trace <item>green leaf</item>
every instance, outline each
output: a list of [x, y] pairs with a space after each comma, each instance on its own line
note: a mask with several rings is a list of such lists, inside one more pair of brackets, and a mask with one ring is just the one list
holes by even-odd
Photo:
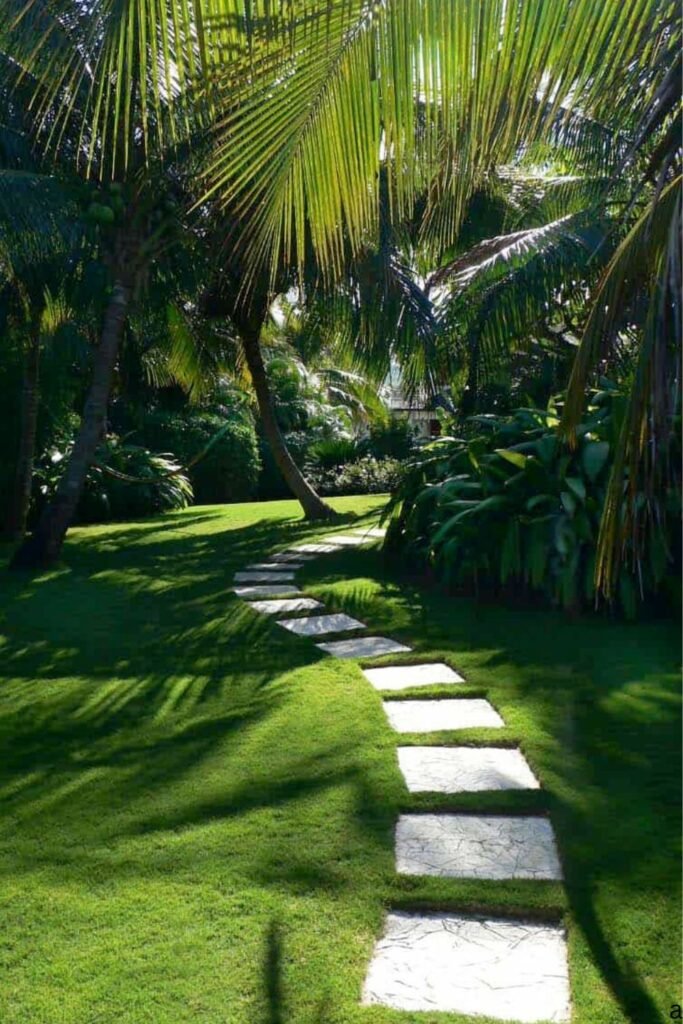
[[526, 466], [529, 456], [526, 456], [519, 452], [508, 449], [497, 448], [495, 450], [496, 454], [511, 464], [523, 469]]
[[584, 445], [581, 456], [581, 460], [583, 468], [590, 481], [594, 481], [598, 476], [604, 467], [609, 457], [610, 447], [609, 443], [605, 441], [590, 441]]
[[573, 494], [568, 491], [562, 491], [560, 496], [561, 504], [569, 516], [573, 515], [576, 509], [576, 500]]
[[577, 477], [565, 477], [565, 483], [577, 498], [582, 502], [584, 502], [586, 498], [586, 489], [585, 485], [581, 479]]

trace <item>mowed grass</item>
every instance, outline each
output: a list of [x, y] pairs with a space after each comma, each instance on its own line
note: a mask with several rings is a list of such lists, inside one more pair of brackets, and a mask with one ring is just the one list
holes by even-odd
[[[487, 695], [506, 720], [505, 730], [430, 735], [427, 742], [519, 744], [542, 783], [542, 792], [411, 797], [404, 789], [381, 701], [355, 664], [321, 657], [310, 640], [294, 637], [232, 595], [232, 572], [276, 549], [325, 532], [302, 522], [294, 502], [189, 509], [149, 522], [74, 530], [62, 567], [33, 580], [4, 573], [0, 585], [0, 806], [0, 1020], [5, 1024], [410, 1024], [464, 1020], [439, 1013], [405, 1014], [357, 1005], [367, 965], [387, 907], [444, 908], [563, 921], [568, 929], [575, 1024], [665, 1021], [680, 995], [680, 725], [678, 631], [668, 623], [629, 625], [478, 605], [403, 581], [377, 550], [343, 551], [308, 564], [300, 580], [331, 609], [343, 610], [415, 648], [400, 660], [446, 659], [467, 678], [461, 695]], [[423, 807], [549, 812], [558, 838], [567, 883], [474, 882], [396, 877], [392, 833], [399, 810]], [[379, 498], [337, 499], [343, 523], [371, 522]]]

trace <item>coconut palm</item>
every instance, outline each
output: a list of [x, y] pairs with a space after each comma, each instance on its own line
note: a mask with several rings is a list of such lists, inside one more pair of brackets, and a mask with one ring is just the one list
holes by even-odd
[[126, 312], [159, 235], [146, 231], [146, 188], [159, 162], [189, 137], [203, 131], [213, 146], [203, 165], [204, 197], [230, 210], [239, 232], [229, 240], [247, 269], [240, 283], [239, 319], [264, 422], [271, 429], [270, 401], [258, 343], [267, 303], [251, 301], [268, 273], [273, 287], [284, 263], [296, 267], [301, 280], [311, 252], [326, 279], [342, 278], [349, 261], [380, 242], [383, 174], [393, 223], [405, 221], [419, 196], [427, 196], [422, 235], [439, 262], [456, 240], [468, 200], [495, 167], [511, 163], [523, 151], [562, 150], [568, 163], [610, 159], [600, 129], [607, 124], [612, 136], [635, 127], [646, 95], [660, 88], [664, 75], [662, 56], [679, 40], [678, 7], [672, 0], [606, 0], [600, 5], [591, 0], [407, 0], [370, 3], [365, 0], [185, 0], [98, 0], [84, 7], [78, 0], [2, 0], [7, 14], [0, 29], [0, 51], [12, 54], [12, 68], [33, 82], [36, 132], [46, 149], [67, 150], [86, 174], [132, 182], [132, 191], [111, 246], [112, 289], [81, 434], [50, 517], [38, 528], [32, 559], [55, 558], [104, 422], [107, 395]]

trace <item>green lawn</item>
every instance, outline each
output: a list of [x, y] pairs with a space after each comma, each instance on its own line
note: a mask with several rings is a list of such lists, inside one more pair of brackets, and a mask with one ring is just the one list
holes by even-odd
[[[461, 1020], [453, 1015], [397, 1013], [357, 1007], [363, 976], [387, 906], [442, 907], [563, 918], [568, 924], [575, 1024], [664, 1021], [680, 997], [679, 863], [680, 749], [678, 632], [671, 624], [617, 625], [599, 621], [572, 621], [553, 613], [483, 607], [402, 582], [377, 551], [345, 551], [310, 562], [302, 576], [312, 593], [416, 648], [406, 659], [445, 658], [467, 677], [469, 695], [486, 694], [508, 722], [506, 730], [442, 734], [445, 742], [519, 743], [545, 790], [433, 800], [405, 793], [380, 700], [355, 665], [320, 657], [314, 646], [253, 613], [230, 593], [233, 571], [277, 548], [322, 532], [303, 523], [293, 502], [187, 509], [150, 522], [75, 530], [62, 568], [32, 581], [3, 573], [0, 584], [0, 803], [3, 809], [0, 839], [0, 1018], [4, 1024], [380, 1024]], [[393, 874], [393, 826], [400, 809], [422, 806], [550, 811], [568, 884], [399, 879]], [[379, 506], [377, 498], [336, 500], [348, 521]]]

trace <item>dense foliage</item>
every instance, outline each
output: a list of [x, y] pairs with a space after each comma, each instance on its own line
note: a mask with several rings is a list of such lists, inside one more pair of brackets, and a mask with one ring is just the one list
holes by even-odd
[[138, 434], [151, 449], [171, 451], [183, 465], [200, 455], [220, 432], [220, 437], [199, 460], [188, 471], [196, 502], [204, 504], [245, 501], [254, 497], [261, 468], [258, 443], [253, 418], [247, 411], [225, 410], [222, 416], [216, 411], [196, 410], [190, 406], [182, 412], [155, 410], [144, 415]]
[[[183, 473], [174, 455], [167, 453], [153, 452], [143, 447], [125, 443], [115, 435], [110, 435], [100, 447], [97, 460], [89, 470], [84, 491], [77, 509], [77, 521], [83, 523], [142, 518], [162, 512], [182, 509], [193, 502], [193, 489], [187, 475]], [[36, 489], [35, 514], [39, 514], [41, 507], [53, 492], [60, 474], [62, 460], [68, 456], [72, 442], [70, 438], [61, 449], [53, 447], [46, 451], [36, 467], [35, 478]]]
[[[413, 461], [392, 502], [393, 513], [387, 544], [419, 565], [430, 566], [449, 587], [485, 593], [505, 593], [517, 600], [539, 596], [570, 610], [596, 604], [595, 561], [599, 531], [624, 407], [624, 395], [606, 382], [604, 388], [593, 395], [573, 448], [556, 433], [562, 404], [551, 400], [547, 409], [521, 408], [509, 416], [477, 415], [465, 422], [466, 437], [446, 437], [430, 444]], [[680, 574], [680, 548], [671, 546], [680, 517], [680, 495], [672, 486], [666, 502], [666, 519], [644, 535], [639, 546], [627, 533], [615, 601], [627, 615], [634, 616], [642, 600], [663, 593], [669, 580]]]

